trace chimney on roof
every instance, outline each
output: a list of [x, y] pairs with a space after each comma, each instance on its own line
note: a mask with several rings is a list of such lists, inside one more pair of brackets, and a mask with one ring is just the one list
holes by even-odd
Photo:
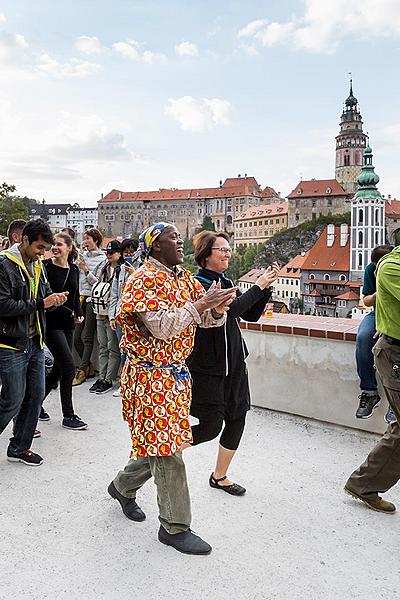
[[247, 178], [247, 173], [245, 173], [244, 177]]
[[241, 178], [241, 174], [238, 174], [238, 178]]
[[341, 247], [345, 247], [347, 243], [349, 237], [348, 226], [347, 224], [341, 224], [340, 229], [340, 245]]
[[223, 184], [222, 180], [220, 180], [219, 185], [220, 188], [222, 188], [222, 184]]
[[335, 233], [335, 228], [333, 224], [328, 224], [327, 229], [327, 245], [328, 247], [332, 247], [334, 243]]
[[102, 192], [101, 194], [101, 198], [102, 200], [104, 196]]
[[118, 193], [118, 200], [121, 200], [122, 198], [122, 193], [120, 190]]
[[388, 194], [388, 198], [390, 201], [391, 197], [391, 194]]

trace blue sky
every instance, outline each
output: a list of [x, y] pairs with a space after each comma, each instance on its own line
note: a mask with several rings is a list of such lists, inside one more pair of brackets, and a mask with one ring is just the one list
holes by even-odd
[[174, 187], [216, 186], [220, 179], [246, 173], [286, 195], [303, 179], [334, 177], [334, 143], [343, 102], [348, 93], [349, 71], [353, 73], [354, 91], [359, 100], [365, 131], [369, 132], [382, 193], [400, 197], [400, 183], [396, 173], [400, 127], [397, 73], [400, 49], [400, 3], [396, 0], [347, 0], [237, 1], [201, 0], [182, 1], [80, 0], [0, 0], [0, 179], [17, 185], [18, 192], [51, 202], [76, 201], [86, 206], [95, 204], [101, 194], [115, 188], [132, 191]]

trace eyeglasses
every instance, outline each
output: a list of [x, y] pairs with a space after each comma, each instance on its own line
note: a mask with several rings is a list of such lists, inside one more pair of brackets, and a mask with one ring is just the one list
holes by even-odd
[[223, 247], [212, 247], [212, 250], [217, 250], [223, 254], [227, 255], [228, 254], [232, 253], [232, 249], [231, 248]]

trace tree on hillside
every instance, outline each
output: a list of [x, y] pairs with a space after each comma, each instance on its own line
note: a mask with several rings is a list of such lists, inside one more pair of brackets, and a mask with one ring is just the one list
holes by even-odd
[[29, 199], [12, 196], [16, 189], [15, 185], [9, 185], [5, 182], [0, 185], [0, 235], [6, 235], [9, 223], [14, 220], [19, 219], [27, 220], [29, 215], [28, 204]]
[[203, 219], [203, 221], [201, 227], [200, 226], [199, 231], [207, 230], [208, 231], [216, 231], [215, 228], [215, 226], [210, 216], [205, 216]]

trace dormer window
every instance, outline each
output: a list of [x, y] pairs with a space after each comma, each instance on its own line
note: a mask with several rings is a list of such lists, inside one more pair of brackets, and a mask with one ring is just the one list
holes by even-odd
[[332, 190], [329, 186], [326, 190], [326, 194], [328, 194], [332, 193]]
[[302, 194], [303, 192], [302, 188], [298, 188], [297, 190], [297, 194]]

